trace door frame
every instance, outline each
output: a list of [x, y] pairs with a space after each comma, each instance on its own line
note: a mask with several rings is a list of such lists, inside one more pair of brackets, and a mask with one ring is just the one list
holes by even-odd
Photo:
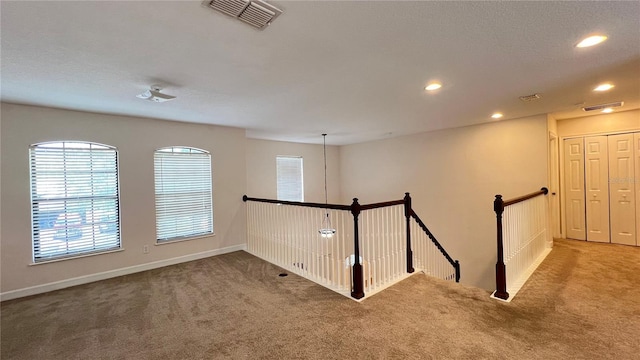
[[549, 183], [551, 195], [550, 200], [550, 216], [551, 234], [553, 238], [558, 238], [562, 237], [562, 227], [561, 216], [562, 210], [560, 206], [560, 176], [559, 139], [556, 133], [550, 131], [549, 134]]

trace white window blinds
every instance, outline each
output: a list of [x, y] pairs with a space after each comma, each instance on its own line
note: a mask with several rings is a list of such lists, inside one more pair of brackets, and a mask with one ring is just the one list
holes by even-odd
[[33, 253], [34, 262], [111, 250], [120, 248], [119, 204], [118, 191], [117, 150], [113, 147], [87, 142], [49, 142], [30, 146]]
[[295, 201], [304, 202], [303, 174], [303, 161], [302, 157], [277, 156], [276, 160], [277, 164], [277, 199], [285, 201]]
[[156, 226], [158, 242], [186, 238], [213, 233], [213, 222], [211, 157], [208, 152], [194, 148], [184, 147], [170, 147], [157, 150], [154, 155], [156, 212]]

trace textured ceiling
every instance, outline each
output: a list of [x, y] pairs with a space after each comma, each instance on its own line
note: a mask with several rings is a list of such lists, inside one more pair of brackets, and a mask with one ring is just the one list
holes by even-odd
[[[636, 107], [640, 99], [640, 2], [370, 2], [270, 1], [285, 12], [263, 32], [192, 1], [127, 1], [1, 2], [1, 80], [3, 101], [246, 128], [249, 137], [316, 143], [322, 142], [321, 133], [327, 132], [329, 144], [346, 144], [412, 133], [489, 122], [493, 111], [503, 111], [505, 119], [554, 112], [561, 117], [575, 117], [576, 104], [593, 104], [621, 100]], [[164, 85], [164, 92], [179, 97], [174, 101], [158, 104], [137, 99], [136, 95], [155, 83]], [[610, 40], [593, 48], [578, 49], [573, 46], [584, 36], [598, 31], [608, 35]], [[590, 90], [602, 81], [611, 81], [617, 85], [611, 92], [596, 94]], [[444, 87], [432, 95], [422, 89], [432, 78], [443, 82]], [[544, 98], [532, 103], [522, 103], [517, 96], [540, 93]]]

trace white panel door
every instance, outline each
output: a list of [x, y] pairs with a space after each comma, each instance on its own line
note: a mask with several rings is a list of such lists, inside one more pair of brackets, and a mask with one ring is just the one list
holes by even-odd
[[635, 175], [634, 134], [621, 134], [608, 136], [609, 165], [611, 234], [611, 242], [621, 244], [632, 245], [636, 245], [636, 213]]
[[575, 139], [566, 139], [564, 142], [564, 161], [565, 191], [566, 199], [565, 203], [566, 223], [566, 237], [579, 240], [586, 240], [585, 219], [585, 198], [584, 175], [584, 138], [577, 138]]
[[636, 160], [635, 165], [635, 179], [636, 201], [636, 245], [640, 247], [640, 132], [634, 133], [635, 155]]
[[587, 241], [606, 242], [610, 242], [609, 215], [609, 198], [608, 171], [607, 136], [594, 136], [585, 138], [584, 149], [585, 157], [586, 219]]

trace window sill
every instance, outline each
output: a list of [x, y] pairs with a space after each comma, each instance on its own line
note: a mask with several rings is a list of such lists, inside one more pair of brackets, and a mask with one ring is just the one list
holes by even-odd
[[159, 241], [161, 242], [156, 241], [155, 246], [159, 246], [167, 244], [177, 243], [187, 241], [195, 240], [204, 238], [213, 237], [217, 234], [213, 233], [210, 233], [210, 234], [194, 236], [192, 237], [183, 238], [171, 240], [167, 240]]
[[100, 255], [112, 253], [121, 252], [125, 250], [123, 247], [118, 249], [82, 254], [66, 257], [52, 259], [29, 263], [28, 266], [35, 266], [39, 265], [59, 262], [64, 261], [77, 259], [87, 257]]

